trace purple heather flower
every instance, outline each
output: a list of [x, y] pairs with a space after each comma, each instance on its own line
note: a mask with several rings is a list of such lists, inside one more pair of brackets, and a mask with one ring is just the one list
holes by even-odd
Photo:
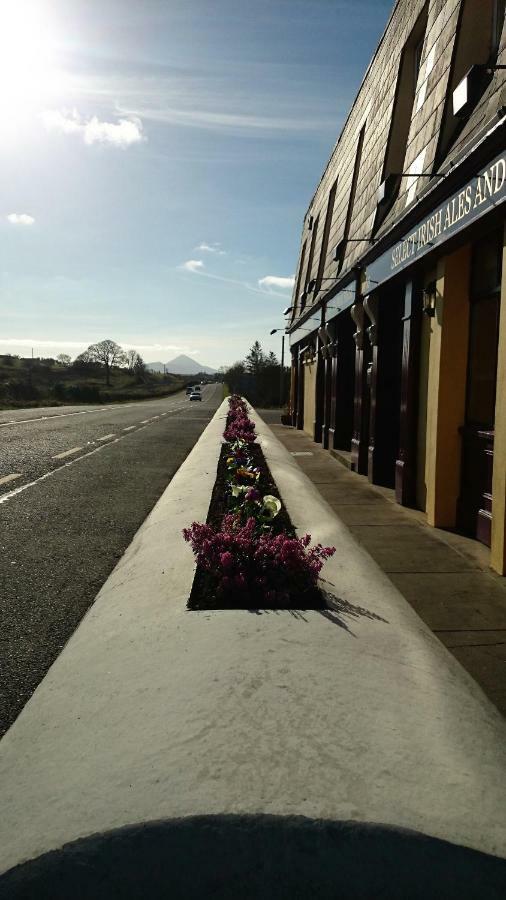
[[221, 564], [224, 569], [229, 569], [233, 566], [234, 562], [234, 558], [231, 552], [226, 551], [220, 554], [220, 560]]

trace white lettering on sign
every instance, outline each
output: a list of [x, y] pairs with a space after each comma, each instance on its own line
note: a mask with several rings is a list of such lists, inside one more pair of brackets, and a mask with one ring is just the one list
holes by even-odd
[[425, 247], [430, 245], [445, 232], [453, 227], [481, 205], [491, 201], [503, 189], [506, 179], [506, 161], [504, 157], [495, 162], [449, 201], [430, 216], [411, 234], [394, 247], [391, 254], [391, 271], [413, 257]]

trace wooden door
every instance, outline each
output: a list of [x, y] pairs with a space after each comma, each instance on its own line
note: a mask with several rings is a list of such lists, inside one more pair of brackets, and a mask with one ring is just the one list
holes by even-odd
[[473, 251], [470, 298], [470, 316], [466, 408], [465, 422], [461, 430], [462, 444], [461, 475], [461, 487], [457, 510], [458, 529], [490, 546], [491, 539], [492, 507], [492, 482], [498, 339], [502, 246], [499, 234], [494, 232], [476, 244]]

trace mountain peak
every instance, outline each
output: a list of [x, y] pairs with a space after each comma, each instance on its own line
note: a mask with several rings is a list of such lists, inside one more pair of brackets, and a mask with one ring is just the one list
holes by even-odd
[[184, 354], [181, 354], [165, 363], [156, 363], [148, 364], [148, 368], [154, 371], [163, 371], [164, 364], [166, 371], [170, 374], [192, 375], [200, 373], [210, 374], [215, 374], [216, 370], [201, 363]]

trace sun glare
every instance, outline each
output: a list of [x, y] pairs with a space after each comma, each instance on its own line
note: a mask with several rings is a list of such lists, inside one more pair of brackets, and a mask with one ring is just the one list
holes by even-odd
[[64, 76], [58, 70], [55, 57], [55, 35], [48, 11], [41, 2], [30, 2], [30, 0], [1, 0], [0, 6], [0, 125], [4, 128], [31, 113], [36, 112], [39, 106], [44, 103], [61, 90]]

